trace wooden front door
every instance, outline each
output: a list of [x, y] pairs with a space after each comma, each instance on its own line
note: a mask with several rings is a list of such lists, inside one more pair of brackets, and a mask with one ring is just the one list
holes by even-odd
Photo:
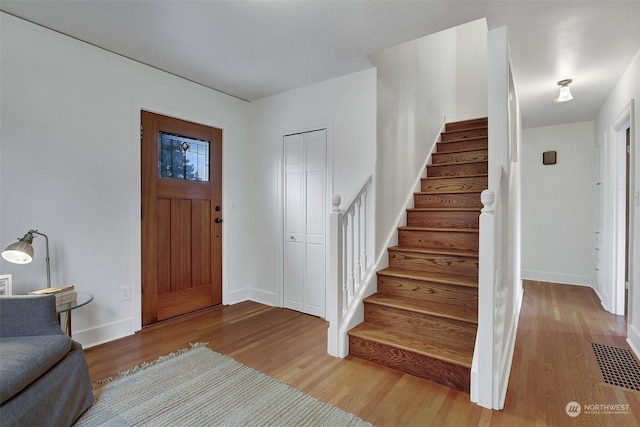
[[146, 325], [220, 303], [222, 299], [221, 284], [222, 232], [221, 183], [222, 130], [144, 111], [141, 114], [141, 131], [142, 237], [142, 324]]

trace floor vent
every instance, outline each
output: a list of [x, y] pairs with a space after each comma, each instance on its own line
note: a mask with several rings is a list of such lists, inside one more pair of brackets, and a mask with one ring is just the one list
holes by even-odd
[[616, 386], [636, 391], [640, 391], [640, 364], [631, 351], [627, 349], [604, 345], [592, 342], [591, 346], [593, 350], [602, 376], [605, 383]]

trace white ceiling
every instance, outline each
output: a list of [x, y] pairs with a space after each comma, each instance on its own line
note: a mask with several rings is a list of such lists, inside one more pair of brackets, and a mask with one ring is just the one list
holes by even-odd
[[[535, 127], [593, 119], [611, 90], [640, 48], [640, 0], [626, 1], [448, 1], [360, 0], [237, 1], [65, 0], [0, 0], [0, 10], [138, 61], [248, 101], [372, 67], [366, 56], [378, 50], [484, 17], [490, 29], [505, 25], [509, 28], [514, 78], [520, 99], [524, 127]], [[562, 104], [551, 102], [557, 93], [556, 81], [572, 77], [574, 101]]]

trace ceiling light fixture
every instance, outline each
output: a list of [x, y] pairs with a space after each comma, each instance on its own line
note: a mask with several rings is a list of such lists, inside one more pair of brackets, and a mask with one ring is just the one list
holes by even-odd
[[572, 79], [564, 79], [557, 82], [557, 83], [560, 87], [559, 95], [558, 96], [555, 100], [554, 102], [564, 102], [572, 100], [573, 98], [572, 94], [571, 94], [569, 85], [572, 83]]

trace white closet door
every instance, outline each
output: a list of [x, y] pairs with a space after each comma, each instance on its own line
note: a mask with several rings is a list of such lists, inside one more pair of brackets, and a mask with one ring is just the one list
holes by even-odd
[[285, 136], [284, 142], [285, 164], [285, 213], [284, 262], [284, 307], [303, 312], [303, 290], [302, 285], [304, 276], [302, 267], [304, 262], [303, 230], [304, 224], [303, 211], [304, 191], [304, 139], [302, 134]]
[[285, 166], [285, 193], [284, 280], [284, 307], [325, 318], [325, 229], [327, 212], [326, 195], [326, 131], [322, 130], [301, 134], [286, 136], [284, 140]]

